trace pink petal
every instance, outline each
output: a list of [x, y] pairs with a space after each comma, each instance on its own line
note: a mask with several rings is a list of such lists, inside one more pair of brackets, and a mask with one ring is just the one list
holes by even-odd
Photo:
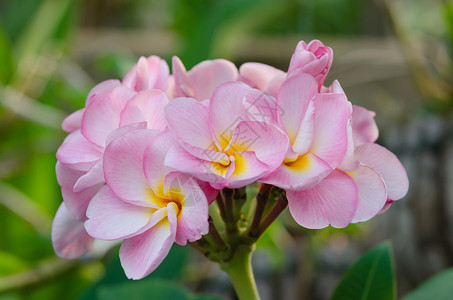
[[156, 187], [161, 186], [166, 175], [173, 170], [164, 165], [165, 159], [167, 154], [169, 150], [175, 142], [172, 136], [169, 131], [165, 131], [152, 138], [151, 138], [144, 152], [143, 165], [144, 172], [150, 187], [154, 189], [157, 193]]
[[128, 73], [123, 80], [123, 84], [129, 88], [138, 92], [138, 91], [156, 89], [163, 91], [165, 91], [167, 86], [167, 79], [169, 75], [169, 69], [166, 61], [157, 56], [151, 56], [147, 58], [141, 57], [138, 62]]
[[352, 221], [354, 223], [367, 221], [379, 213], [385, 205], [387, 198], [386, 187], [379, 173], [364, 165], [360, 165], [356, 170], [347, 173], [352, 177], [356, 184], [358, 191], [358, 201], [357, 210]]
[[176, 98], [175, 95], [175, 83], [173, 75], [170, 75], [167, 80], [167, 86], [166, 93], [169, 100], [172, 100]]
[[106, 145], [110, 144], [110, 142], [128, 133], [136, 130], [145, 129], [147, 128], [147, 122], [140, 122], [138, 123], [134, 123], [120, 127], [116, 129], [109, 134], [106, 139]]
[[116, 88], [121, 86], [121, 82], [120, 81], [115, 79], [116, 80], [110, 79], [112, 80], [107, 80], [100, 83], [95, 86], [89, 93], [86, 99], [86, 106], [87, 106], [94, 100], [96, 100], [98, 95], [101, 94], [105, 94], [105, 92], [107, 92], [111, 91]]
[[88, 140], [101, 147], [104, 147], [106, 143], [106, 139], [109, 133], [119, 127], [120, 121], [120, 114], [126, 104], [136, 93], [123, 87], [119, 87], [109, 92], [104, 92], [95, 96], [88, 106], [87, 106], [82, 121], [81, 132]]
[[174, 169], [194, 176], [200, 180], [210, 182], [220, 182], [224, 181], [227, 172], [225, 172], [223, 167], [218, 163], [204, 160], [192, 155], [179, 145], [173, 145], [169, 150], [166, 157], [165, 161], [165, 165]]
[[312, 76], [305, 74], [298, 74], [287, 79], [281, 86], [277, 100], [277, 104], [282, 111], [282, 121], [285, 128], [292, 143], [296, 140], [302, 121], [306, 114], [311, 99], [313, 99], [317, 91], [317, 84], [315, 80]]
[[283, 161], [290, 145], [288, 136], [280, 129], [277, 126], [263, 122], [247, 121], [243, 121], [238, 124], [231, 139], [230, 143], [225, 151], [231, 150], [236, 151], [243, 151], [254, 152], [258, 160], [269, 166], [269, 170], [270, 172], [276, 169]]
[[343, 94], [319, 94], [315, 102], [315, 122], [313, 142], [310, 151], [318, 156], [330, 165], [332, 168], [336, 168], [342, 161], [347, 148], [347, 124], [350, 114], [349, 103]]
[[83, 223], [74, 218], [74, 217], [66, 207], [64, 203], [62, 203], [57, 212], [52, 225], [52, 242], [55, 252], [59, 257], [67, 259], [73, 259], [81, 256], [91, 250], [94, 240], [94, 239], [86, 233]]
[[286, 73], [283, 73], [283, 74], [275, 76], [269, 83], [265, 91], [265, 93], [275, 98], [277, 98], [280, 88], [283, 83], [286, 79], [287, 76]]
[[315, 55], [311, 52], [302, 50], [303, 51], [298, 51], [296, 50], [292, 56], [288, 70], [288, 73], [294, 72], [297, 69], [302, 67], [307, 64], [316, 59]]
[[378, 214], [381, 214], [387, 211], [392, 205], [394, 201], [390, 200], [392, 199], [387, 199], [387, 200], [384, 206]]
[[78, 129], [80, 129], [81, 125], [82, 118], [85, 110], [85, 108], [84, 108], [74, 112], [64, 119], [62, 123], [62, 129], [67, 132], [70, 133]]
[[166, 126], [164, 118], [164, 108], [170, 102], [164, 92], [156, 90], [151, 90], [147, 91], [143, 91], [138, 94], [127, 103], [121, 114], [120, 127], [128, 124], [146, 121], [149, 129], [163, 130]]
[[188, 75], [185, 67], [179, 58], [173, 55], [172, 60], [172, 66], [174, 86], [174, 98], [181, 97], [189, 97], [194, 98], [195, 94], [190, 83]]
[[94, 164], [88, 172], [80, 177], [75, 184], [73, 188], [74, 192], [80, 192], [95, 185], [97, 185], [105, 182], [104, 178], [103, 165], [103, 160], [101, 159]]
[[294, 141], [292, 145], [292, 150], [296, 153], [300, 155], [304, 154], [308, 152], [312, 144], [314, 134], [315, 112], [315, 105], [313, 100], [310, 102], [296, 136]]
[[72, 190], [79, 177], [86, 173], [85, 172], [74, 169], [67, 165], [62, 164], [58, 161], [57, 160], [56, 167], [56, 175], [58, 184], [62, 187], [68, 188]]
[[313, 229], [318, 229], [326, 227], [331, 224], [334, 227], [341, 228], [346, 227], [352, 220], [357, 207], [358, 195], [357, 187], [351, 177], [341, 171], [335, 170], [317, 185], [311, 189], [303, 191], [287, 191], [287, 195], [290, 213], [299, 225]]
[[377, 139], [379, 134], [377, 125], [374, 120], [375, 113], [364, 108], [354, 104], [352, 114], [352, 123], [354, 139], [355, 145], [358, 146], [364, 143], [374, 143]]
[[225, 149], [229, 143], [231, 138], [238, 123], [242, 121], [247, 121], [250, 119], [245, 108], [244, 103], [244, 99], [260, 99], [262, 92], [252, 89], [244, 83], [238, 82], [229, 82], [218, 87], [214, 92], [211, 99], [209, 107], [209, 123], [214, 134], [222, 149]]
[[122, 239], [137, 235], [145, 231], [149, 228], [156, 224], [166, 216], [166, 211], [155, 208], [138, 206], [121, 200], [115, 195], [106, 184], [96, 195], [89, 204], [87, 211], [87, 215], [88, 219], [85, 223], [85, 228], [90, 235], [95, 238], [105, 240], [115, 240]]
[[247, 93], [243, 101], [243, 105], [246, 113], [246, 120], [276, 124], [279, 124], [279, 117], [284, 113], [280, 107], [278, 107], [276, 99], [273, 97], [268, 95], [264, 92], [259, 92], [256, 90], [252, 90]]
[[225, 187], [234, 188], [238, 188], [243, 187], [253, 182], [267, 174], [271, 171], [269, 166], [259, 160], [256, 156], [255, 152], [251, 151], [236, 151], [234, 156], [230, 156], [234, 170], [230, 176], [228, 176], [224, 184]]
[[164, 190], [166, 195], [171, 197], [171, 199], [178, 198], [182, 200], [180, 213], [178, 217], [178, 225], [176, 233], [175, 242], [182, 246], [186, 245], [187, 241], [192, 242], [200, 239], [202, 235], [207, 234], [209, 230], [208, 217], [208, 202], [204, 193], [193, 177], [183, 174], [174, 172], [166, 176], [164, 186]]
[[198, 157], [205, 158], [205, 152], [209, 153], [213, 150], [217, 150], [212, 135], [209, 125], [208, 111], [204, 104], [190, 98], [178, 98], [169, 103], [165, 110], [165, 117], [168, 127], [176, 138], [187, 151]]
[[214, 91], [218, 86], [224, 83], [237, 80], [238, 76], [238, 71], [236, 67], [232, 62], [222, 59], [216, 59], [214, 60], [207, 60], [200, 63], [193, 67], [187, 74], [194, 93], [194, 98], [200, 101], [202, 100], [211, 98]]
[[77, 193], [72, 191], [72, 189], [64, 188], [62, 186], [61, 190], [62, 196], [68, 210], [70, 210], [74, 217], [82, 221], [86, 220], [86, 211], [89, 204], [93, 197], [96, 195], [103, 185], [104, 184], [97, 184], [82, 191]]
[[136, 130], [129, 133], [114, 140], [107, 146], [104, 156], [104, 174], [106, 182], [117, 196], [132, 203], [146, 203], [149, 199], [149, 185], [146, 179], [143, 168], [144, 151], [151, 138], [155, 136], [157, 132], [153, 130]]
[[62, 144], [57, 151], [56, 156], [59, 161], [64, 164], [70, 165], [72, 168], [83, 171], [86, 171], [90, 169], [92, 165], [102, 157], [102, 148], [90, 142], [81, 134], [80, 130], [76, 130], [68, 135], [65, 139]]
[[260, 63], [251, 62], [242, 64], [239, 70], [239, 75], [240, 73], [239, 79], [247, 84], [252, 87], [262, 91], [266, 91], [270, 83], [275, 77], [280, 76], [286, 75], [285, 72], [268, 65]]
[[360, 162], [374, 169], [380, 174], [384, 181], [387, 188], [387, 196], [392, 200], [398, 200], [405, 196], [409, 187], [409, 181], [405, 170], [402, 164], [394, 154], [382, 146], [376, 144], [366, 143], [357, 147], [355, 153]]
[[72, 169], [65, 165], [63, 165], [57, 162], [56, 167], [57, 179], [61, 187], [62, 196], [68, 210], [70, 210], [74, 217], [78, 220], [84, 221], [86, 218], [86, 210], [90, 201], [93, 197], [99, 190], [103, 184], [99, 184], [93, 185], [87, 188], [80, 192], [74, 192], [73, 189], [74, 185], [83, 173]]
[[204, 193], [206, 197], [208, 204], [211, 204], [216, 198], [218, 196], [219, 190], [212, 187], [208, 182], [199, 180], [200, 179], [194, 178], [193, 178], [198, 184], [201, 189]]
[[330, 87], [328, 87], [322, 86], [321, 91], [321, 93], [330, 93], [345, 94], [345, 93], [340, 84], [338, 80], [334, 80]]
[[271, 184], [287, 190], [299, 190], [311, 188], [317, 184], [332, 171], [332, 168], [324, 161], [312, 153], [308, 153], [296, 159], [294, 162], [287, 162], [282, 164], [272, 173], [259, 180], [261, 182]]
[[175, 239], [177, 226], [176, 213], [174, 209], [171, 205], [167, 206], [168, 214], [168, 222], [160, 222], [142, 234], [125, 240], [121, 246], [119, 253], [122, 266], [128, 278], [135, 279], [140, 279], [148, 275], [157, 268], [167, 255]]
[[355, 146], [353, 136], [353, 131], [351, 123], [351, 121], [349, 121], [347, 125], [347, 146], [345, 154], [343, 158], [343, 159], [338, 167], [338, 169], [345, 171], [351, 171], [357, 169], [359, 165], [359, 162], [356, 157], [354, 152], [355, 150]]

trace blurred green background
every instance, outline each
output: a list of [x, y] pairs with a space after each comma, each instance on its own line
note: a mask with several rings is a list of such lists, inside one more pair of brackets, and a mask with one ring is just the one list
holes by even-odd
[[286, 70], [292, 53], [299, 40], [319, 39], [334, 50], [334, 64], [326, 83], [339, 79], [351, 101], [376, 111], [381, 133], [379, 141], [397, 154], [407, 169], [412, 187], [407, 197], [394, 205], [390, 211], [365, 224], [351, 225], [344, 229], [305, 230], [295, 225], [288, 214], [281, 216], [259, 243], [253, 262], [262, 299], [327, 299], [344, 271], [367, 249], [382, 240], [391, 239], [394, 245], [400, 296], [405, 294], [431, 275], [453, 265], [453, 131], [451, 113], [453, 105], [453, 1], [427, 0], [281, 0], [171, 0], [167, 1], [123, 0], [0, 0], [0, 299], [135, 299], [147, 294], [146, 286], [152, 285], [156, 292], [154, 299], [177, 297], [166, 292], [170, 289], [184, 299], [218, 299], [213, 296], [194, 296], [200, 292], [234, 299], [234, 293], [226, 275], [190, 248], [174, 246], [170, 254], [156, 272], [140, 282], [128, 282], [119, 264], [117, 247], [108, 252], [102, 250], [79, 260], [67, 261], [56, 258], [51, 246], [50, 233], [52, 219], [62, 200], [55, 176], [55, 153], [66, 134], [60, 129], [61, 120], [71, 112], [82, 107], [88, 92], [96, 83], [109, 78], [121, 78], [140, 56], [159, 55], [168, 61], [177, 54], [189, 68], [204, 59], [223, 57], [233, 61], [238, 66], [245, 61], [260, 61]]

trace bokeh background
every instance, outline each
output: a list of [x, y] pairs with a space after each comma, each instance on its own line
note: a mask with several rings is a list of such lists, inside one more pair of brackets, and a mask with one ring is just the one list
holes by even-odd
[[51, 246], [50, 231], [52, 219], [62, 199], [55, 177], [55, 151], [66, 135], [60, 128], [61, 120], [71, 112], [82, 107], [88, 92], [96, 83], [109, 78], [121, 78], [140, 56], [159, 55], [168, 61], [177, 54], [189, 68], [202, 60], [221, 57], [231, 60], [238, 66], [245, 61], [259, 61], [286, 70], [298, 40], [319, 39], [334, 50], [334, 62], [326, 84], [338, 78], [351, 102], [375, 111], [380, 133], [378, 142], [396, 153], [406, 167], [410, 180], [410, 193], [387, 212], [366, 223], [351, 225], [344, 229], [307, 230], [297, 226], [288, 214], [283, 214], [259, 242], [253, 263], [262, 299], [327, 299], [344, 272], [364, 251], [384, 240], [392, 240], [398, 281], [398, 295], [403, 296], [429, 277], [453, 265], [453, 13], [453, 0], [427, 0], [179, 0], [157, 1], [135, 0], [0, 0], [0, 299], [134, 299], [147, 284], [162, 290], [172, 281], [186, 291], [207, 293], [234, 299], [234, 292], [226, 275], [191, 248], [174, 246], [170, 254], [156, 272], [142, 281], [132, 282], [127, 280], [119, 264], [117, 247], [110, 251], [100, 248], [93, 254], [74, 261], [66, 261], [56, 257]]

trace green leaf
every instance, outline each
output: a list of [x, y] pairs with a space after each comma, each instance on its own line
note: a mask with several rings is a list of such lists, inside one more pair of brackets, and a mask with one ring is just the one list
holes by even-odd
[[188, 300], [188, 296], [185, 290], [179, 286], [171, 282], [160, 280], [155, 280], [151, 281], [146, 281], [130, 282], [119, 285], [105, 286], [98, 290], [97, 300], [120, 300], [127, 299], [131, 300], [152, 299], [163, 299]]
[[366, 253], [349, 269], [335, 289], [330, 299], [333, 300], [383, 300], [396, 299], [395, 273], [394, 270], [391, 246], [390, 242], [383, 242]]
[[446, 300], [452, 299], [453, 291], [453, 267], [444, 271], [433, 276], [426, 281], [414, 290], [401, 299], [403, 300], [423, 300], [427, 299]]
[[169, 299], [176, 300], [220, 300], [225, 299], [220, 297], [208, 295], [198, 295], [192, 294], [176, 283], [171, 281], [158, 279], [154, 279], [150, 281], [141, 281], [129, 282], [118, 285], [105, 286], [98, 291], [97, 298], [99, 300], [121, 300], [125, 299], [136, 300], [146, 300], [150, 299], [159, 300]]
[[[167, 256], [155, 271], [154, 271], [139, 282], [152, 281], [158, 278], [159, 279], [174, 280], [180, 278], [188, 258], [188, 248], [174, 244], [172, 248]], [[110, 252], [106, 259], [106, 276], [89, 288], [78, 300], [86, 300], [93, 299], [104, 287], [116, 285], [120, 285], [124, 283], [131, 282], [126, 276], [120, 262], [118, 254], [118, 249]]]

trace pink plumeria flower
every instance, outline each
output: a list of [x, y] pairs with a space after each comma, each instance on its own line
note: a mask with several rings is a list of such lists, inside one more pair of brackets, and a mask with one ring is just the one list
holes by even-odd
[[119, 252], [122, 266], [128, 278], [140, 279], [151, 273], [162, 261], [168, 253], [174, 242], [181, 245], [198, 240], [204, 234], [208, 233], [208, 200], [198, 184], [191, 176], [175, 172], [164, 165], [165, 155], [174, 142], [171, 136], [168, 132], [159, 133], [152, 130], [137, 130], [126, 134], [116, 139], [109, 144], [105, 152], [104, 161], [104, 167], [106, 183], [89, 204], [85, 226], [87, 231], [92, 237], [103, 240], [119, 240], [124, 239]]
[[270, 119], [276, 119], [275, 100], [241, 82], [230, 82], [219, 86], [214, 92], [210, 101], [199, 102], [191, 98], [179, 98], [172, 101], [165, 110], [165, 116], [168, 127], [175, 137], [178, 143], [171, 147], [166, 158], [167, 165], [180, 171], [194, 176], [204, 181], [210, 182], [213, 187], [220, 189], [224, 187], [235, 188], [242, 187], [271, 172], [282, 162], [289, 144], [288, 138], [285, 133], [274, 124]]
[[[89, 201], [104, 183], [103, 162], [103, 155], [106, 145], [115, 138], [127, 132], [139, 129], [150, 128], [160, 130], [165, 129], [165, 123], [163, 117], [163, 110], [168, 101], [164, 92], [156, 90], [142, 91], [137, 93], [123, 86], [116, 80], [108, 80], [94, 87], [87, 97], [87, 104], [85, 108], [74, 113], [67, 117], [63, 123], [63, 128], [70, 133], [57, 152], [57, 178], [61, 186], [64, 204], [55, 218], [54, 225], [55, 229], [62, 227], [58, 224], [69, 224], [70, 220], [63, 221], [63, 217], [69, 215], [64, 211], [68, 210], [74, 215], [74, 219], [81, 223], [85, 220], [85, 214]], [[68, 241], [63, 234], [54, 238], [55, 249], [69, 247], [71, 244], [63, 245]], [[55, 251], [63, 256], [63, 251]], [[83, 223], [80, 227], [83, 230]]]
[[300, 73], [286, 79], [280, 89], [277, 100], [278, 108], [282, 111], [280, 119], [281, 125], [285, 130], [290, 140], [291, 145], [282, 164], [272, 173], [260, 179], [259, 181], [277, 186], [286, 190], [304, 190], [314, 186], [336, 168], [341, 162], [347, 149], [347, 133], [346, 126], [350, 116], [350, 103], [343, 94], [320, 94], [316, 91], [318, 86], [314, 77], [308, 74]]
[[141, 56], [137, 64], [133, 66], [131, 70], [127, 73], [122, 82], [123, 85], [137, 92], [144, 90], [148, 90], [155, 89], [160, 90], [165, 92], [167, 88], [167, 83], [169, 76], [169, 69], [168, 65], [166, 61], [157, 56], [154, 55], [147, 58]]
[[[408, 191], [408, 180], [404, 168], [394, 154], [383, 147], [374, 143], [378, 136], [378, 130], [373, 118], [375, 114], [359, 106], [354, 106], [348, 128], [348, 149], [342, 162], [337, 168], [312, 189], [301, 191], [287, 191], [290, 212], [298, 223], [305, 227], [316, 229], [331, 225], [335, 227], [344, 227], [351, 223], [367, 221], [379, 213], [394, 200], [401, 199]], [[325, 91], [337, 93], [344, 93], [338, 83], [334, 82], [331, 88]], [[357, 199], [355, 203], [350, 199]]]
[[310, 74], [315, 77], [318, 83], [318, 89], [320, 90], [329, 71], [332, 64], [333, 56], [333, 52], [331, 48], [323, 45], [323, 43], [318, 40], [313, 40], [307, 44], [303, 41], [299, 42], [291, 59], [288, 71], [288, 76], [292, 76], [296, 71]]
[[231, 62], [223, 59], [207, 60], [200, 63], [193, 67], [191, 70], [187, 71], [179, 58], [174, 56], [172, 60], [173, 82], [174, 89], [173, 96], [174, 98], [181, 97], [188, 97], [193, 98], [199, 101], [210, 99], [215, 89], [220, 85], [226, 82], [238, 80], [238, 71], [235, 65]]

